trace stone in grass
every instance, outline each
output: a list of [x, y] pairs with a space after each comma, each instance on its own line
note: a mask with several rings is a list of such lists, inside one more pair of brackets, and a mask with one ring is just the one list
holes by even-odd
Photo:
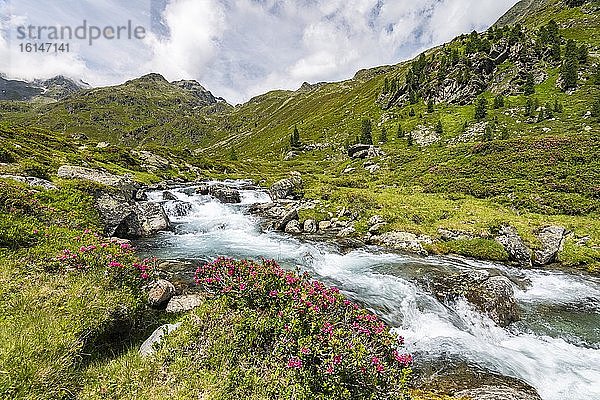
[[189, 311], [194, 309], [202, 304], [202, 299], [200, 295], [195, 294], [186, 295], [174, 296], [169, 302], [165, 310], [168, 313], [176, 313]]
[[168, 281], [163, 279], [159, 279], [151, 288], [148, 295], [148, 302], [151, 307], [157, 309], [164, 309], [168, 303], [174, 295], [176, 290], [173, 284]]
[[163, 325], [156, 329], [144, 343], [140, 347], [139, 352], [141, 356], [146, 357], [152, 355], [156, 350], [156, 345], [161, 342], [161, 341], [165, 335], [169, 334], [181, 326], [181, 322], [174, 324], [167, 324]]

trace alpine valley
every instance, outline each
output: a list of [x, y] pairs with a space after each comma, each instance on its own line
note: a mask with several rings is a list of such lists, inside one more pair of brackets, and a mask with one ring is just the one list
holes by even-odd
[[63, 76], [29, 82], [0, 77], [0, 398], [15, 399], [248, 399], [591, 400], [600, 398], [600, 2], [596, 0], [521, 0], [485, 32], [469, 32], [405, 62], [358, 71], [351, 80], [303, 84], [297, 91], [274, 90], [234, 106], [190, 79], [171, 82], [154, 72], [116, 86], [95, 88]]

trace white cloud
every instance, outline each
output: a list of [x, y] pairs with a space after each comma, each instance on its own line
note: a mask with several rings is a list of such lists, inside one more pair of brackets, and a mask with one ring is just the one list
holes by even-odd
[[[460, 33], [485, 29], [517, 0], [425, 0], [417, 2], [410, 0], [134, 0], [123, 2], [117, 0], [83, 1], [69, 0], [41, 5], [36, 0], [0, 0], [3, 33], [0, 39], [0, 72], [20, 78], [48, 77], [60, 73], [86, 80], [95, 85], [112, 84], [149, 72], [160, 72], [170, 79], [196, 79], [216, 94], [236, 103], [268, 90], [280, 88], [295, 89], [304, 81], [340, 80], [348, 78], [361, 68], [396, 63], [413, 56], [425, 49], [449, 40]], [[154, 31], [144, 40], [98, 41], [92, 47], [81, 44], [73, 54], [56, 56], [20, 54], [13, 38], [16, 24], [78, 24], [85, 18], [97, 25], [121, 25], [129, 19], [145, 27], [156, 26], [156, 20], [160, 18], [167, 31]]]

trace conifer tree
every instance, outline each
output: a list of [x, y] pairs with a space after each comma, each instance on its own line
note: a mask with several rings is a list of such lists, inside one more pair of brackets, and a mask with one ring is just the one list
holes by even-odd
[[600, 96], [598, 97], [597, 97], [595, 101], [592, 105], [591, 112], [591, 116], [596, 118], [600, 118]]
[[565, 53], [565, 57], [562, 65], [560, 73], [563, 83], [563, 90], [568, 90], [568, 89], [576, 87], [578, 78], [579, 60], [579, 51], [574, 40], [570, 39], [567, 42]]
[[301, 144], [300, 139], [300, 135], [296, 125], [291, 136], [291, 138], [290, 143], [292, 148], [295, 148], [300, 147]]
[[416, 116], [416, 112], [415, 112], [414, 108], [411, 107], [410, 111], [409, 109], [409, 116], [412, 117]]
[[528, 96], [535, 93], [535, 83], [534, 78], [532, 73], [527, 73], [525, 83], [522, 88], [525, 95]]
[[373, 144], [372, 135], [372, 125], [370, 120], [368, 119], [363, 119], [362, 124], [361, 134], [360, 141], [361, 143], [366, 144], [372, 145]]
[[231, 161], [237, 161], [238, 159], [237, 154], [234, 147], [231, 147], [229, 157]]
[[430, 99], [427, 104], [427, 112], [429, 113], [433, 113], [434, 111], [434, 104], [432, 100]]
[[554, 105], [553, 109], [555, 113], [562, 113], [563, 111], [563, 107], [562, 103], [559, 102], [557, 98], [556, 100], [555, 98]]
[[526, 101], [524, 115], [529, 117], [530, 116], [532, 115], [535, 110], [534, 105], [534, 103], [531, 97], [528, 97]]
[[412, 132], [409, 132], [407, 140], [407, 144], [409, 147], [413, 146], [413, 137]]
[[504, 126], [501, 131], [501, 139], [504, 140], [508, 140], [509, 138], [509, 131], [508, 127]]
[[475, 111], [475, 119], [479, 121], [485, 119], [487, 115], [487, 100], [484, 96], [480, 96], [477, 101]]
[[386, 143], [387, 141], [387, 131], [385, 127], [382, 127], [382, 129], [380, 135], [379, 142], [382, 143]]

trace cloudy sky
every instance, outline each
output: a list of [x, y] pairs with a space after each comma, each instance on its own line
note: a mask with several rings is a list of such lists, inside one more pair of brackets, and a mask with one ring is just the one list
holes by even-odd
[[[0, 72], [10, 77], [25, 79], [44, 78], [62, 74], [83, 80], [95, 86], [114, 84], [151, 72], [159, 72], [169, 80], [196, 79], [215, 94], [235, 104], [272, 89], [296, 89], [305, 81], [312, 82], [348, 79], [360, 68], [397, 63], [465, 32], [485, 29], [514, 4], [517, 0], [127, 0], [58, 0], [54, 1], [24, 0], [0, 0]], [[89, 39], [49, 40], [54, 43], [70, 43], [70, 53], [23, 53], [20, 46], [33, 40], [19, 38], [19, 27], [79, 27], [85, 19], [87, 25], [102, 28], [124, 26], [131, 20], [132, 27], [142, 26], [146, 33], [143, 38], [99, 39], [89, 46]]]

